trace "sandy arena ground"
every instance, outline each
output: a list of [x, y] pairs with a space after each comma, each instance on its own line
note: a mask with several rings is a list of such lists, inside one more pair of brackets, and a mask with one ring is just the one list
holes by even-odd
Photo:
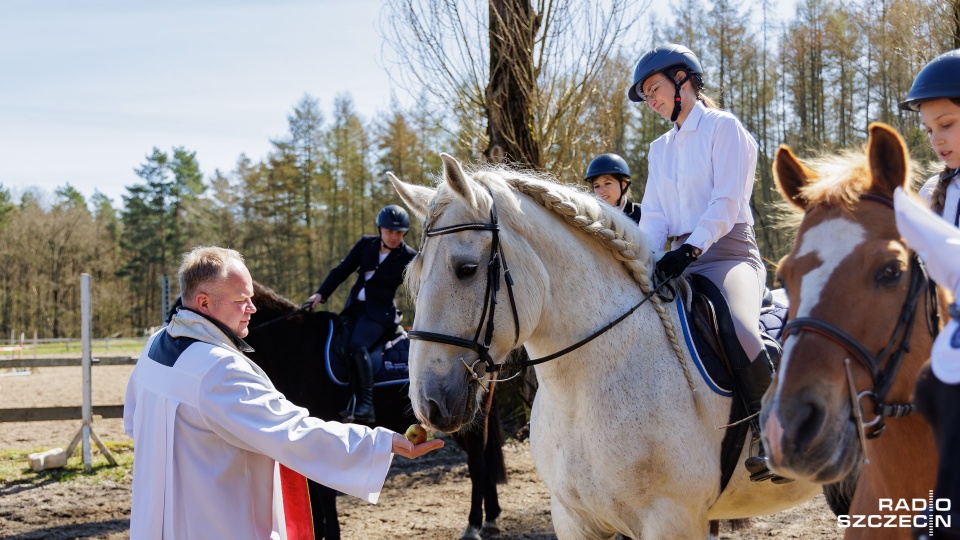
[[[347, 496], [339, 498], [343, 539], [457, 539], [466, 524], [470, 489], [464, 454], [452, 444], [442, 450], [415, 461], [397, 457], [377, 507]], [[113, 480], [94, 482], [82, 476], [66, 482], [45, 482], [38, 485], [0, 484], [0, 539], [91, 539], [116, 540], [128, 538], [131, 475], [119, 474]], [[500, 489], [502, 539], [555, 539], [550, 520], [548, 494], [535, 469], [527, 444], [509, 442], [505, 449], [510, 481]], [[29, 376], [0, 376], [0, 408], [81, 405], [81, 371], [79, 367], [38, 368]], [[734, 533], [723, 529], [720, 538], [732, 540], [789, 539], [842, 539], [842, 534], [821, 496], [791, 511], [753, 520], [748, 529]], [[0, 424], [0, 450], [34, 450], [66, 446], [80, 427], [79, 421]], [[93, 400], [96, 405], [122, 404], [125, 386], [133, 366], [97, 366], [93, 368]], [[93, 430], [104, 440], [127, 441], [120, 419], [96, 419]]]

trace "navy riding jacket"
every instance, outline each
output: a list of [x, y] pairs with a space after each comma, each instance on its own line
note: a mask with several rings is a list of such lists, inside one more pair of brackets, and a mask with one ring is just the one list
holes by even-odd
[[623, 212], [635, 222], [639, 223], [641, 216], [641, 205], [632, 201], [628, 199], [625, 203], [623, 208]]
[[[332, 269], [317, 291], [326, 300], [353, 272], [357, 272], [357, 277], [344, 308], [344, 312], [355, 302], [360, 291], [365, 288], [365, 313], [372, 320], [388, 328], [394, 327], [397, 311], [394, 300], [397, 289], [403, 281], [403, 272], [406, 266], [418, 252], [403, 243], [388, 254], [381, 264], [379, 260], [381, 241], [379, 235], [363, 235], [338, 266]], [[367, 271], [375, 271], [368, 281], [364, 276]]]

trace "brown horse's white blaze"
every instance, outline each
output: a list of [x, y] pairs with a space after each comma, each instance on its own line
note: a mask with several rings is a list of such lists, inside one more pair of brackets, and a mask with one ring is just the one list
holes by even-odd
[[[785, 145], [778, 150], [775, 164], [778, 186], [787, 201], [804, 211], [793, 251], [781, 260], [778, 272], [790, 298], [790, 320], [796, 323], [785, 329], [784, 351], [779, 371], [765, 398], [760, 420], [763, 430], [763, 442], [773, 470], [783, 475], [820, 483], [841, 481], [866, 455], [870, 461], [863, 467], [849, 514], [880, 514], [879, 499], [924, 498], [932, 484], [936, 453], [929, 428], [916, 414], [884, 420], [886, 430], [878, 437], [861, 440], [850, 385], [859, 393], [872, 391], [878, 386], [868, 365], [879, 359], [877, 370], [887, 371], [891, 354], [880, 357], [882, 351], [896, 350], [904, 340], [895, 337], [902, 311], [915, 314], [906, 341], [910, 344], [883, 403], [912, 403], [914, 381], [933, 344], [928, 324], [928, 283], [913, 278], [921, 275], [896, 228], [892, 207], [893, 190], [908, 183], [909, 161], [903, 140], [888, 126], [872, 124], [865, 159], [852, 157], [825, 164], [822, 175], [801, 164]], [[909, 538], [909, 529], [848, 529], [846, 538]], [[866, 423], [875, 418], [874, 403], [868, 395], [858, 401]], [[923, 283], [923, 297], [912, 311], [904, 307], [919, 283]], [[873, 358], [863, 359], [856, 344], [845, 343], [834, 331], [846, 334]]]
[[[849, 401], [843, 385], [831, 385], [822, 370], [843, 374], [843, 361], [829, 362], [815, 370], [806, 359], [814, 349], [820, 358], [831, 358], [846, 351], [816, 335], [800, 333], [786, 338], [779, 376], [773, 385], [775, 407], [782, 401], [790, 406], [777, 409], [781, 414], [768, 416], [765, 426], [769, 439], [775, 432], [779, 437], [771, 443], [771, 458], [777, 467], [791, 470], [791, 475], [819, 482], [830, 482], [841, 478], [853, 467], [856, 451], [849, 447], [857, 442], [856, 426], [851, 419]], [[840, 216], [827, 218], [806, 230], [798, 240], [790, 261], [781, 261], [781, 273], [785, 264], [794, 263], [791, 274], [799, 276], [799, 300], [790, 299], [794, 308], [790, 318], [811, 317], [829, 319], [837, 296], [851, 285], [845, 278], [853, 273], [859, 274], [862, 258], [857, 255], [867, 239], [867, 230], [855, 221]], [[801, 379], [805, 382], [784, 391], [784, 381], [796, 382]], [[853, 322], [853, 318], [842, 315], [841, 319]], [[844, 304], [843, 309], [857, 309]], [[829, 416], [825, 411], [838, 411]], [[783, 448], [792, 449], [784, 454]], [[844, 382], [842, 375], [838, 380]]]

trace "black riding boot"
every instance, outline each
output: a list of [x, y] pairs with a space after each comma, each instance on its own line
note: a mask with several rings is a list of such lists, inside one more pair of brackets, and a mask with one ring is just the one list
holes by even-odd
[[361, 347], [354, 353], [355, 371], [356, 376], [354, 383], [356, 395], [356, 407], [352, 412], [349, 408], [341, 412], [341, 416], [348, 420], [352, 415], [354, 422], [370, 424], [375, 423], [375, 413], [373, 401], [373, 373], [371, 360], [365, 347]]
[[760, 436], [759, 414], [762, 404], [762, 399], [771, 382], [773, 373], [773, 366], [766, 350], [762, 350], [749, 366], [734, 369], [734, 375], [737, 388], [743, 400], [747, 410], [747, 415], [757, 415], [750, 421], [753, 438], [752, 443], [757, 444], [759, 448], [758, 455], [748, 457], [744, 463], [750, 474], [751, 481], [757, 482], [769, 479], [778, 484], [794, 481], [780, 476], [770, 471], [763, 451], [763, 447], [759, 440]]

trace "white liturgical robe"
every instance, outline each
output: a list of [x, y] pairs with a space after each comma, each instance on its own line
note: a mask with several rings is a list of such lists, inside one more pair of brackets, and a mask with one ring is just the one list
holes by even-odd
[[277, 462], [317, 482], [376, 504], [392, 459], [392, 430], [325, 421], [309, 416], [308, 411], [289, 402], [273, 385], [264, 372], [240, 351], [247, 345], [202, 315], [182, 308], [167, 326], [152, 336], [139, 358], [127, 387], [124, 411], [125, 432], [134, 439], [133, 495], [130, 532], [132, 539], [285, 539]]

